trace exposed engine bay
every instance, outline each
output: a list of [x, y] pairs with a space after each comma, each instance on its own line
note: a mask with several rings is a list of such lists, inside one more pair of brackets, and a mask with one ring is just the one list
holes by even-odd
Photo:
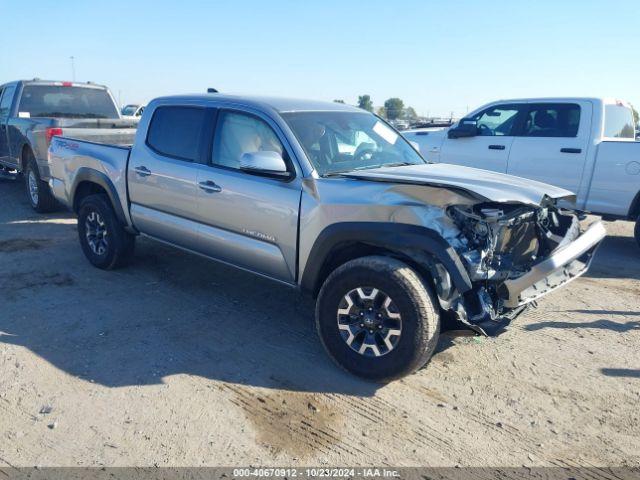
[[502, 319], [512, 319], [525, 309], [527, 305], [511, 308], [504, 306], [503, 281], [517, 278], [530, 271], [535, 264], [563, 245], [572, 241], [579, 235], [579, 222], [576, 213], [558, 208], [550, 202], [542, 207], [518, 204], [492, 203], [488, 202], [473, 205], [449, 206], [446, 213], [459, 229], [461, 239], [454, 248], [462, 259], [474, 288], [448, 304], [464, 323], [475, 324]]

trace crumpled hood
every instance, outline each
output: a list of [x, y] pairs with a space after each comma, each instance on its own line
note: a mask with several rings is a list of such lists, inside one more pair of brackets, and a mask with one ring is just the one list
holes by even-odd
[[430, 164], [394, 167], [382, 167], [346, 173], [343, 176], [367, 180], [397, 183], [422, 184], [426, 185], [458, 188], [484, 198], [488, 201], [512, 203], [516, 202], [533, 205], [541, 205], [545, 197], [549, 197], [553, 199], [563, 199], [573, 203], [576, 195], [567, 190], [547, 184], [519, 177], [473, 168], [449, 164]]

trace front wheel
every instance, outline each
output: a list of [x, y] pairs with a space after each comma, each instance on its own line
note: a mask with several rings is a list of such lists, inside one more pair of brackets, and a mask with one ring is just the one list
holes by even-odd
[[350, 261], [338, 268], [327, 278], [319, 293], [316, 309], [316, 326], [322, 342], [329, 355], [342, 367], [352, 373], [370, 380], [385, 382], [410, 374], [427, 363], [436, 348], [440, 329], [440, 320], [432, 293], [415, 270], [397, 259], [379, 256], [369, 256]]
[[123, 225], [119, 222], [111, 205], [107, 195], [97, 194], [88, 196], [81, 201], [78, 216], [78, 231], [81, 247], [88, 260], [95, 266], [102, 269], [113, 269], [123, 266], [129, 262], [133, 256], [135, 244], [135, 237], [126, 231]]

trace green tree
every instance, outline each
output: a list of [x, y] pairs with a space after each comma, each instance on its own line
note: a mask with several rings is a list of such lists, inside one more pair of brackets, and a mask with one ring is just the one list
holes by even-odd
[[385, 101], [384, 106], [386, 113], [388, 119], [394, 120], [398, 118], [402, 115], [404, 109], [404, 105], [403, 101], [399, 98], [394, 97], [389, 99]]
[[404, 111], [404, 117], [408, 119], [416, 119], [418, 116], [416, 112], [413, 107], [407, 107]]
[[377, 109], [376, 113], [378, 116], [386, 119], [387, 117], [387, 115], [385, 107], [382, 107], [382, 106]]
[[640, 125], [640, 115], [637, 110], [633, 107], [632, 108], [635, 125]]
[[340, 99], [334, 99], [333, 102], [336, 103], [344, 104], [345, 102], [344, 100]]
[[358, 96], [358, 107], [367, 111], [372, 112], [373, 110], [373, 103], [372, 103], [370, 95], [364, 95]]

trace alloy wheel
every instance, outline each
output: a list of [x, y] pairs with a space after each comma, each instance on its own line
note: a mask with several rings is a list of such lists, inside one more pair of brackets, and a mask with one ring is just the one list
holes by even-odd
[[105, 223], [99, 213], [95, 211], [91, 211], [87, 216], [85, 220], [85, 234], [87, 242], [94, 254], [99, 255], [104, 255], [108, 247], [108, 232]]
[[39, 191], [38, 180], [34, 172], [31, 168], [28, 173], [28, 187], [30, 199], [33, 205], [37, 205], [39, 198]]
[[402, 330], [402, 318], [395, 304], [389, 295], [379, 289], [371, 287], [359, 287], [348, 292], [342, 299], [338, 307], [337, 316], [338, 328], [343, 339], [351, 349], [364, 356], [379, 357], [387, 354], [393, 350], [399, 342]]

